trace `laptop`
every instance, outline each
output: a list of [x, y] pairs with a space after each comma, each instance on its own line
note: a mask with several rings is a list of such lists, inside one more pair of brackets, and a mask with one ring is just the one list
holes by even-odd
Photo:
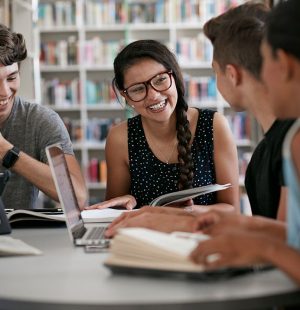
[[[7, 234], [11, 233], [11, 228], [8, 220], [6, 214], [4, 205], [2, 201], [1, 197], [0, 198], [0, 234]], [[10, 177], [10, 173], [7, 169], [6, 171], [0, 173], [0, 197], [1, 196], [7, 183]]]
[[97, 225], [97, 226], [88, 225], [83, 222], [79, 205], [75, 192], [65, 157], [65, 156], [59, 144], [55, 144], [46, 147], [46, 152], [52, 175], [58, 195], [60, 204], [65, 214], [67, 229], [71, 240], [75, 245], [82, 246], [87, 246], [108, 247], [109, 243], [109, 239], [105, 239], [104, 234], [106, 227]]

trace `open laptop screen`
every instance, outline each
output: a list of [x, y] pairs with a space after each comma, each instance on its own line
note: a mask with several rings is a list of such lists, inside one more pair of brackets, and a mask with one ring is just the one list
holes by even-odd
[[46, 148], [49, 164], [53, 173], [53, 176], [60, 202], [65, 213], [67, 224], [72, 231], [79, 226], [83, 225], [83, 221], [81, 215], [80, 210], [71, 179], [70, 175], [65, 158], [63, 152], [59, 147], [55, 145]]
[[[11, 232], [10, 224], [9, 223], [6, 215], [5, 210], [1, 197], [0, 198], [0, 234], [7, 234]], [[1, 196], [4, 190], [5, 186], [8, 181], [10, 176], [10, 172], [7, 170], [3, 172], [0, 172], [0, 196]]]

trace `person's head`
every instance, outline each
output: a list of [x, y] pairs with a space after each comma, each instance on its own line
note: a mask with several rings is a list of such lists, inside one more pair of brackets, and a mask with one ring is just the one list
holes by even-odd
[[135, 111], [144, 117], [155, 121], [162, 122], [166, 121], [176, 114], [176, 124], [178, 144], [178, 158], [181, 168], [181, 172], [178, 184], [180, 189], [191, 188], [193, 175], [192, 170], [193, 167], [190, 146], [191, 134], [187, 117], [187, 112], [188, 106], [184, 98], [184, 84], [182, 74], [175, 56], [164, 44], [154, 40], [138, 40], [126, 46], [117, 56], [114, 61], [114, 83], [117, 89], [129, 105], [134, 106]]
[[247, 2], [247, 3], [231, 9], [220, 15], [209, 20], [204, 26], [204, 33], [211, 42], [213, 46], [213, 67], [216, 74], [217, 82], [217, 87], [224, 98], [231, 106], [237, 110], [246, 109], [241, 105], [243, 94], [236, 90], [241, 82], [241, 70], [244, 70], [252, 76], [255, 80], [260, 81], [260, 74], [262, 62], [262, 58], [260, 54], [260, 45], [265, 33], [265, 24], [269, 10], [268, 7], [261, 3]]
[[16, 93], [19, 88], [20, 84], [19, 70], [20, 62], [26, 58], [27, 52], [24, 38], [21, 34], [15, 33], [5, 26], [0, 23], [0, 122], [6, 119], [10, 113], [14, 98]]
[[278, 118], [291, 118], [300, 116], [300, 26], [300, 0], [288, 0], [277, 5], [271, 12], [267, 20], [266, 35], [262, 45], [261, 51], [263, 56], [263, 60], [262, 77], [269, 90], [271, 103], [275, 114]]

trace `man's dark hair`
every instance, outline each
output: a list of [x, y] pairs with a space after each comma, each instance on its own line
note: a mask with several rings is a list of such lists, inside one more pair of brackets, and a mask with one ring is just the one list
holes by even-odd
[[23, 35], [19, 33], [12, 32], [9, 28], [2, 24], [0, 24], [0, 63], [5, 66], [11, 65], [14, 63], [19, 63], [27, 57], [27, 51], [25, 41]]
[[224, 71], [226, 66], [228, 64], [237, 65], [243, 67], [253, 75], [256, 79], [260, 79], [260, 72], [262, 64], [262, 58], [260, 54], [260, 45], [265, 33], [265, 25], [269, 11], [268, 7], [261, 3], [249, 2], [234, 8], [232, 8], [218, 16], [209, 20], [204, 26], [204, 33], [212, 43], [214, 48], [213, 57]]
[[276, 6], [272, 10], [268, 17], [266, 27], [266, 39], [273, 51], [276, 56], [276, 49], [282, 49], [291, 54], [300, 60], [300, 0], [289, 0], [287, 1], [281, 2]]

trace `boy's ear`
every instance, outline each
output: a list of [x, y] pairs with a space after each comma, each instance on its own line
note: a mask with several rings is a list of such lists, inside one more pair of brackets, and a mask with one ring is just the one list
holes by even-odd
[[225, 73], [227, 77], [231, 82], [233, 86], [238, 86], [241, 82], [241, 73], [236, 66], [231, 64], [227, 64], [225, 68]]

